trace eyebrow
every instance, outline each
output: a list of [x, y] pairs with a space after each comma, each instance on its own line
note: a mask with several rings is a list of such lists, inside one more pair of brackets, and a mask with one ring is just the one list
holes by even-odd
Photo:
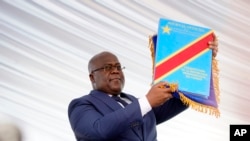
[[122, 64], [118, 62], [116, 63], [106, 63], [103, 65], [120, 65]]

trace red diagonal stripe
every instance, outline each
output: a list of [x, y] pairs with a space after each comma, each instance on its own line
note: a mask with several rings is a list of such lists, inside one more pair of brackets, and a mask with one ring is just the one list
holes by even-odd
[[192, 58], [192, 57], [206, 49], [207, 49], [208, 45], [208, 42], [213, 40], [213, 33], [211, 33], [201, 39], [197, 42], [188, 47], [184, 50], [180, 52], [174, 56], [170, 58], [164, 62], [157, 66], [156, 67], [155, 71], [154, 80], [155, 80], [172, 70], [180, 65], [184, 63], [188, 60]]

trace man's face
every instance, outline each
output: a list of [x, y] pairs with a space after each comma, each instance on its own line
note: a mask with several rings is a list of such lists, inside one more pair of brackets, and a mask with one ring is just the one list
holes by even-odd
[[92, 67], [91, 66], [92, 71], [90, 75], [90, 80], [91, 78], [92, 84], [94, 89], [99, 90], [105, 92], [109, 94], [118, 94], [122, 91], [124, 84], [124, 76], [121, 67], [121, 65], [118, 60], [117, 57], [112, 54], [105, 54], [98, 58], [94, 61]]

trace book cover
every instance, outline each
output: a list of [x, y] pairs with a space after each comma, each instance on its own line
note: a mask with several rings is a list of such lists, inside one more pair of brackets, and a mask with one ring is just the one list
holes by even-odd
[[213, 30], [208, 28], [203, 27], [176, 21], [165, 19], [160, 19], [158, 27], [157, 41], [156, 46], [155, 54], [154, 79], [154, 83], [161, 81], [166, 81], [170, 83], [178, 83], [178, 90], [188, 95], [192, 95], [204, 98], [208, 98], [210, 91], [210, 84], [212, 61], [212, 51], [208, 47], [208, 42], [213, 40]]

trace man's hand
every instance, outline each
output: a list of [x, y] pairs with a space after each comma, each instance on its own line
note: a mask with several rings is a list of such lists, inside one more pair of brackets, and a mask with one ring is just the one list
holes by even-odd
[[152, 86], [150, 90], [149, 91], [146, 96], [151, 106], [152, 107], [156, 107], [161, 105], [168, 100], [172, 98], [173, 98], [171, 91], [172, 90], [168, 87], [165, 86], [167, 86], [167, 82], [160, 82]]
[[214, 40], [209, 42], [208, 43], [210, 49], [212, 49], [213, 58], [214, 57], [216, 57], [218, 52], [218, 39], [216, 35], [214, 35]]

